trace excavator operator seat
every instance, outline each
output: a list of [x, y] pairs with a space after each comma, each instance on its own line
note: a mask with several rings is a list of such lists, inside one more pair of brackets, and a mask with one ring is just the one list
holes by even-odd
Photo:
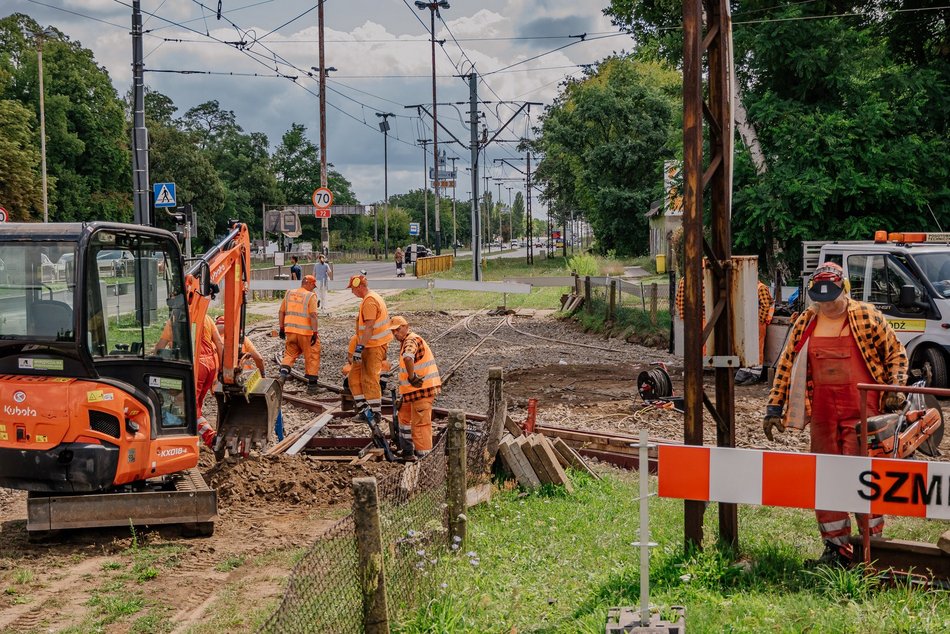
[[73, 311], [71, 306], [64, 302], [53, 300], [33, 300], [32, 305], [33, 318], [30, 323], [31, 336], [52, 337], [58, 340], [69, 340], [73, 338]]

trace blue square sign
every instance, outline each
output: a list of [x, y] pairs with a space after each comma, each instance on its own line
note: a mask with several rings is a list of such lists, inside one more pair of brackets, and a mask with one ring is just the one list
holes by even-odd
[[409, 235], [414, 236], [418, 236], [420, 233], [420, 223], [409, 223]]
[[175, 183], [153, 183], [154, 208], [168, 208], [177, 206], [176, 197], [176, 188]]

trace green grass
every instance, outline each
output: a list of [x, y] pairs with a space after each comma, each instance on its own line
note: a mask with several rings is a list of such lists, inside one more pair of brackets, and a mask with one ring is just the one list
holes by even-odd
[[594, 293], [591, 312], [584, 306], [571, 317], [587, 331], [601, 333], [625, 338], [629, 341], [655, 347], [664, 348], [668, 347], [671, 318], [669, 310], [658, 307], [655, 324], [648, 310], [643, 310], [639, 299], [630, 298], [634, 303], [616, 307], [614, 319], [608, 323], [606, 315], [607, 301], [598, 293]]
[[[574, 473], [576, 492], [570, 496], [550, 489], [525, 496], [516, 491], [501, 492], [491, 502], [469, 511], [469, 538], [460, 556], [444, 556], [434, 571], [440, 581], [416, 610], [402, 614], [392, 630], [403, 634], [429, 632], [603, 632], [609, 606], [636, 606], [639, 601], [639, 553], [630, 543], [638, 541], [638, 488], [635, 475], [613, 476], [597, 481]], [[705, 551], [691, 554], [683, 553], [682, 501], [654, 498], [650, 499], [651, 539], [659, 544], [651, 558], [651, 599], [654, 606], [667, 610], [674, 605], [685, 605], [687, 625], [693, 632], [857, 632], [946, 631], [950, 628], [950, 595], [942, 591], [924, 591], [911, 586], [887, 587], [854, 571], [811, 569], [804, 561], [817, 556], [822, 548], [813, 513], [795, 509], [740, 506], [740, 554], [715, 548], [716, 505], [711, 503], [705, 515]], [[889, 518], [887, 534], [895, 537], [935, 539], [945, 527], [940, 523], [911, 518]]]
[[229, 572], [235, 570], [245, 563], [245, 557], [241, 556], [230, 556], [215, 566], [215, 570], [219, 572]]

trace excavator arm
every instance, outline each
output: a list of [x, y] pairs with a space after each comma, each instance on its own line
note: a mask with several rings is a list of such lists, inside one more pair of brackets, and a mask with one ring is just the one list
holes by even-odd
[[[246, 304], [249, 290], [250, 244], [248, 228], [244, 223], [232, 222], [228, 235], [204, 254], [186, 271], [185, 280], [186, 298], [196, 343], [201, 341], [207, 322], [206, 317], [210, 303], [218, 294], [223, 293], [224, 319], [222, 366], [220, 370], [221, 386], [214, 391], [218, 404], [218, 422], [214, 450], [219, 460], [227, 451], [234, 455], [244, 455], [252, 448], [261, 449], [272, 440], [272, 429], [280, 406], [281, 394], [280, 384], [273, 380], [262, 378], [254, 369], [249, 377], [243, 376], [240, 362], [245, 333]], [[195, 352], [197, 364], [198, 348], [197, 344]]]

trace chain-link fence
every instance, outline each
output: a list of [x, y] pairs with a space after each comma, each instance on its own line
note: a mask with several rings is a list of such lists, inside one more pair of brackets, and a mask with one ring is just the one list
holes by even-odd
[[[427, 572], [449, 548], [446, 503], [446, 445], [444, 434], [430, 455], [377, 481], [382, 532], [385, 577], [390, 618], [412, 609], [432, 578]], [[276, 611], [259, 630], [263, 633], [301, 633], [338, 634], [363, 632], [362, 592], [358, 573], [358, 554], [354, 521], [351, 513], [335, 523], [316, 540], [292, 571], [284, 596]], [[469, 487], [485, 475], [489, 466], [486, 448], [488, 434], [482, 424], [469, 422], [466, 433], [467, 470]]]

